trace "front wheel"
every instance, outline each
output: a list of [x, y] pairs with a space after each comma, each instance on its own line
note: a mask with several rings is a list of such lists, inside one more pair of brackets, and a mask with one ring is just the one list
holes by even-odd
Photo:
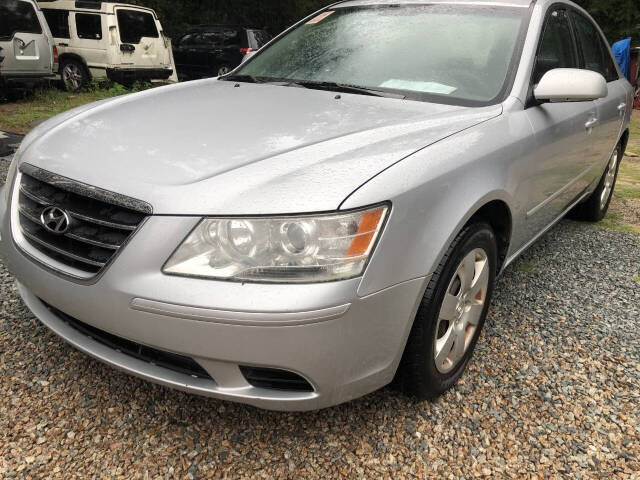
[[599, 222], [605, 217], [609, 209], [616, 183], [620, 164], [623, 155], [622, 146], [620, 143], [614, 151], [608, 162], [605, 172], [598, 186], [591, 196], [583, 203], [575, 208], [571, 215], [574, 219], [590, 222]]
[[441, 395], [453, 386], [462, 375], [471, 357], [484, 325], [493, 293], [497, 269], [497, 244], [493, 230], [488, 224], [478, 223], [467, 227], [458, 235], [431, 279], [420, 306], [395, 382], [405, 393], [425, 399]]

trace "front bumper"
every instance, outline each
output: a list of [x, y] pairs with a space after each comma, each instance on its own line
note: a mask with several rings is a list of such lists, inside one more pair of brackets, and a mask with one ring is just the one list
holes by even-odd
[[[21, 252], [11, 238], [8, 208], [0, 195], [0, 255], [19, 283], [19, 291], [26, 304], [42, 323], [75, 347], [106, 363], [147, 380], [192, 393], [245, 403], [272, 410], [313, 410], [338, 404], [369, 393], [389, 383], [395, 375], [425, 283], [425, 278], [409, 281], [365, 297], [357, 296], [360, 279], [313, 285], [273, 285], [228, 283], [166, 276], [161, 273], [162, 264], [198, 219], [179, 217], [151, 217], [104, 274], [92, 283], [78, 283], [45, 268]], [[191, 358], [204, 368], [213, 380], [191, 377], [127, 355], [93, 340], [72, 327], [45, 305], [42, 301], [65, 314], [93, 327], [146, 346]], [[251, 386], [240, 370], [240, 365], [279, 369], [298, 373], [313, 386], [314, 392], [291, 392]]]

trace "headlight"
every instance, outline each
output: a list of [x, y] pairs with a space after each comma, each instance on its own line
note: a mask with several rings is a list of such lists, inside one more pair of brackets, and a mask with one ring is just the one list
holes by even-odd
[[166, 263], [162, 272], [174, 275], [244, 282], [297, 283], [310, 283], [342, 280], [362, 275], [384, 224], [389, 208], [385, 205], [363, 210], [327, 215], [313, 215], [292, 217], [214, 218], [204, 219], [191, 233]]

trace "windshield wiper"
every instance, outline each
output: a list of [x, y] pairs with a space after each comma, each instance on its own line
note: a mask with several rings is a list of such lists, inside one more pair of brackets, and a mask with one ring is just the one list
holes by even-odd
[[227, 81], [239, 82], [252, 83], [262, 83], [260, 79], [256, 77], [249, 75], [228, 75], [221, 77], [220, 80]]
[[405, 99], [406, 95], [386, 91], [368, 87], [364, 87], [334, 82], [291, 81], [290, 86], [298, 86], [311, 89], [325, 90], [332, 91], [365, 95], [392, 98]]

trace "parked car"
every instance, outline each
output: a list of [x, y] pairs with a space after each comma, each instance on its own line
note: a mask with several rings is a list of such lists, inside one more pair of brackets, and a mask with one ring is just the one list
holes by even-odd
[[0, 84], [32, 82], [47, 79], [52, 79], [58, 67], [58, 53], [45, 19], [34, 0], [0, 0]]
[[122, 3], [81, 0], [57, 0], [46, 2], [39, 2], [55, 39], [60, 55], [60, 73], [64, 86], [71, 91], [76, 91], [84, 87], [93, 79], [101, 79], [106, 78], [127, 85], [136, 81], [165, 80], [172, 76], [174, 68], [168, 39], [164, 35], [162, 26], [155, 12], [150, 9]]
[[268, 33], [264, 30], [234, 26], [201, 26], [190, 30], [180, 37], [174, 47], [174, 55], [177, 69], [180, 76], [186, 78], [193, 79], [225, 75], [239, 65], [247, 54], [257, 51], [271, 39]]
[[425, 399], [445, 392], [462, 376], [482, 330], [498, 275], [567, 213], [588, 221], [599, 221], [607, 212], [629, 134], [632, 88], [617, 68], [602, 32], [585, 11], [571, 2], [552, 0], [465, 0], [426, 5], [409, 0], [349, 0], [303, 20], [226, 77], [165, 87], [76, 109], [42, 124], [23, 141], [0, 195], [0, 249], [27, 306], [50, 329], [83, 352], [140, 377], [189, 392], [281, 410], [307, 410], [330, 406], [367, 394], [395, 380], [404, 391]]

